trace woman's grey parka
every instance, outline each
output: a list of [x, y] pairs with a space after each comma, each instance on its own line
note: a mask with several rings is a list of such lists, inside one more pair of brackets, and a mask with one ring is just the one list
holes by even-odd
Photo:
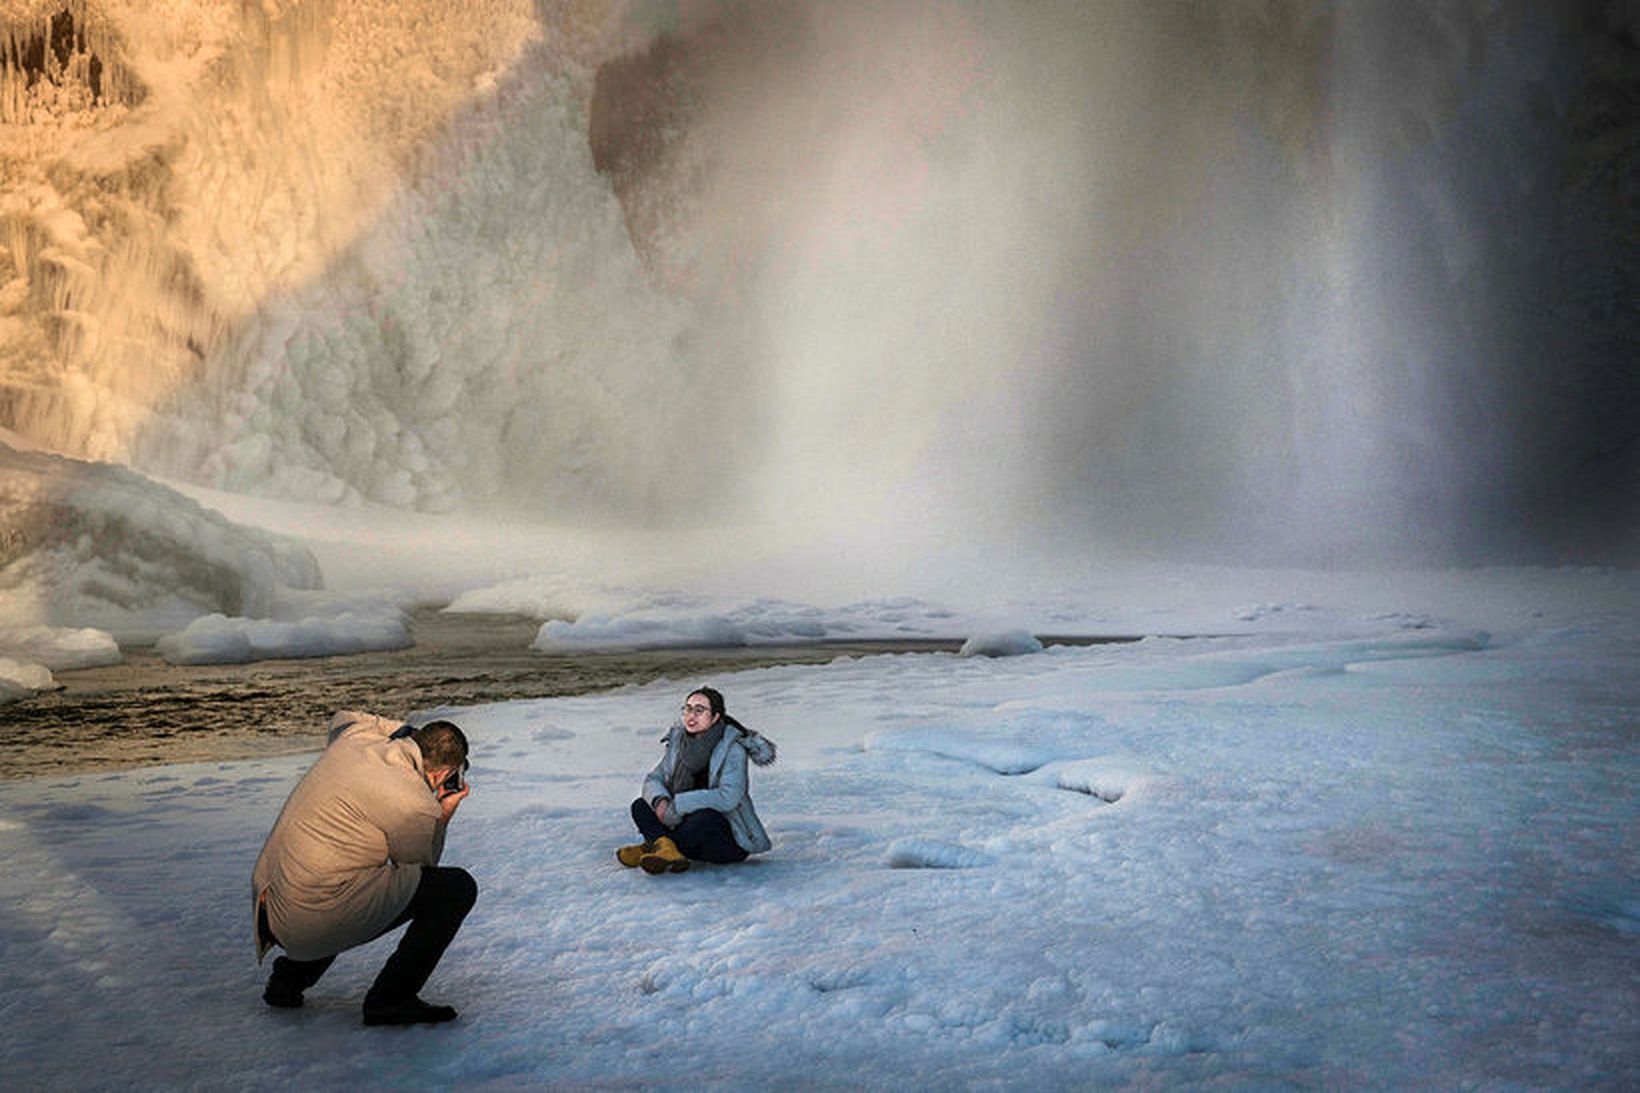
[[701, 809], [711, 809], [722, 813], [728, 821], [737, 844], [749, 854], [766, 852], [772, 844], [756, 812], [749, 793], [748, 758], [762, 767], [775, 761], [776, 749], [771, 741], [735, 722], [724, 720], [725, 731], [707, 763], [708, 785], [703, 789], [672, 793], [669, 787], [678, 759], [685, 730], [681, 724], [674, 724], [665, 738], [666, 746], [662, 759], [643, 781], [642, 796], [652, 806], [660, 798], [671, 798], [676, 815], [681, 818]]

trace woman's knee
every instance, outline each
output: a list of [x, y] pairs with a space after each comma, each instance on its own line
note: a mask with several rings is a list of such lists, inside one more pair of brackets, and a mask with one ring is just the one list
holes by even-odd
[[747, 855], [734, 839], [732, 828], [723, 814], [712, 810], [703, 810], [686, 816], [677, 831], [679, 845], [688, 857], [717, 864], [728, 864], [744, 859]]

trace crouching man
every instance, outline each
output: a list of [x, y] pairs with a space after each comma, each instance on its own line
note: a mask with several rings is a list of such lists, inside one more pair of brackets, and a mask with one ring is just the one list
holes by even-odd
[[438, 866], [449, 821], [469, 791], [463, 775], [469, 763], [466, 737], [456, 725], [439, 720], [418, 728], [365, 713], [343, 712], [333, 718], [328, 747], [291, 792], [252, 871], [258, 962], [276, 944], [286, 953], [275, 960], [263, 997], [271, 1007], [301, 1007], [304, 990], [316, 983], [339, 953], [408, 923], [408, 928], [363, 999], [363, 1020], [366, 1025], [400, 1025], [454, 1020], [454, 1008], [422, 1002], [418, 995], [476, 899], [476, 884], [467, 870]]

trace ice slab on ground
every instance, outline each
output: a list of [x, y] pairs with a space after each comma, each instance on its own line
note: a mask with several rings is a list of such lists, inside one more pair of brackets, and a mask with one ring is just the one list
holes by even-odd
[[274, 658], [305, 658], [399, 649], [412, 645], [407, 618], [400, 612], [381, 614], [345, 612], [329, 619], [310, 616], [294, 621], [230, 618], [214, 614], [191, 622], [184, 630], [160, 639], [155, 648], [169, 664], [243, 663]]
[[50, 671], [42, 665], [20, 661], [0, 655], [0, 703], [17, 700], [39, 691], [48, 690], [58, 686]]
[[964, 656], [1010, 656], [1027, 655], [1042, 651], [1043, 643], [1027, 630], [1015, 630], [993, 631], [976, 634], [965, 640], [959, 652]]
[[0, 626], [0, 653], [34, 662], [56, 671], [119, 664], [123, 658], [118, 645], [110, 634], [93, 628], [74, 628], [43, 626]]

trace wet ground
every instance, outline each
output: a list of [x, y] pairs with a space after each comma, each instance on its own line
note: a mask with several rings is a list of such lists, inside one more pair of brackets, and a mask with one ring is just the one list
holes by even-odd
[[0, 777], [25, 777], [152, 764], [245, 758], [318, 749], [331, 714], [341, 709], [363, 709], [405, 717], [418, 710], [590, 692], [670, 678], [687, 687], [709, 682], [715, 674], [775, 664], [816, 663], [883, 652], [956, 651], [956, 641], [841, 642], [760, 647], [545, 654], [529, 648], [540, 623], [529, 618], [487, 615], [452, 615], [429, 609], [411, 615], [415, 646], [402, 651], [233, 665], [172, 666], [147, 649], [127, 648], [125, 664], [56, 673], [62, 689], [0, 708], [0, 742], [7, 756]]

